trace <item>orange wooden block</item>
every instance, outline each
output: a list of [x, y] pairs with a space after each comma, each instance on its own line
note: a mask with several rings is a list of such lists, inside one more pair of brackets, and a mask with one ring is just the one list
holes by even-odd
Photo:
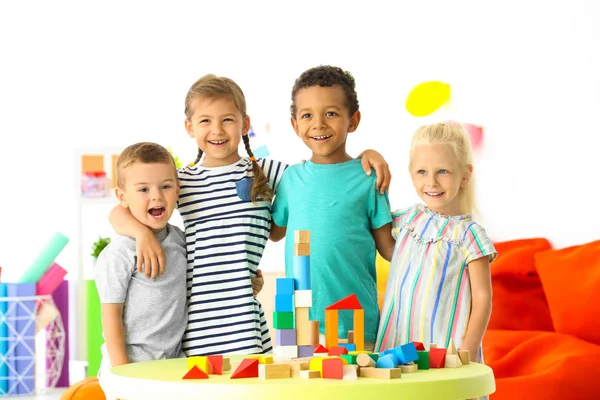
[[354, 333], [353, 337], [354, 343], [356, 347], [356, 351], [360, 351], [364, 350], [364, 309], [358, 309], [354, 311], [354, 319], [353, 323]]
[[211, 371], [210, 373], [217, 375], [222, 375], [223, 369], [223, 356], [221, 355], [209, 355], [207, 357], [210, 364], [209, 370]]
[[299, 346], [303, 346], [312, 345], [311, 330], [311, 322], [309, 319], [309, 307], [296, 307], [295, 310], [295, 318], [296, 340], [296, 344]]
[[343, 361], [339, 358], [333, 358], [329, 359], [323, 359], [322, 369], [322, 377], [326, 379], [343, 379]]
[[338, 345], [338, 310], [329, 310], [325, 309], [325, 325], [326, 347], [330, 348]]
[[184, 375], [185, 376], [181, 379], [208, 379], [209, 377], [207, 374], [195, 365]]

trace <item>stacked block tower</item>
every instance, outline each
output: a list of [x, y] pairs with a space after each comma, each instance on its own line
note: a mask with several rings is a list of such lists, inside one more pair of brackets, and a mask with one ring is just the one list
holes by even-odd
[[309, 320], [309, 313], [312, 303], [312, 296], [310, 272], [310, 232], [305, 230], [294, 231], [293, 277], [278, 278], [276, 282], [275, 309], [273, 319], [276, 346], [274, 350], [275, 355], [284, 359], [312, 357], [314, 348], [319, 342], [319, 322]]

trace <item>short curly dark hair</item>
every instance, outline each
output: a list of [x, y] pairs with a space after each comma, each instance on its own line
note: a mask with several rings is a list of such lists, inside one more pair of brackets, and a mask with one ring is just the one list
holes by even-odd
[[350, 72], [342, 70], [341, 68], [327, 65], [322, 65], [304, 71], [296, 80], [292, 92], [292, 103], [290, 107], [291, 116], [295, 119], [297, 110], [296, 107], [296, 96], [301, 89], [314, 86], [329, 87], [336, 85], [340, 85], [346, 95], [346, 105], [349, 111], [350, 115], [352, 115], [359, 110], [359, 104], [355, 87], [355, 81]]

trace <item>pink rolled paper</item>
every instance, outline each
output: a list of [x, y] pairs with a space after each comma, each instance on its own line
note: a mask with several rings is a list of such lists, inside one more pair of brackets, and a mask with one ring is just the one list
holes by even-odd
[[50, 267], [42, 277], [37, 284], [37, 295], [45, 295], [52, 294], [56, 288], [60, 285], [64, 278], [67, 273], [68, 272], [55, 262]]

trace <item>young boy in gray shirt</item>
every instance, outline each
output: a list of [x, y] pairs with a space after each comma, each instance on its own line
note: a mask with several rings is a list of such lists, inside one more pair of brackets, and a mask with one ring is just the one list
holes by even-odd
[[187, 262], [185, 237], [182, 231], [168, 222], [177, 203], [179, 192], [179, 183], [175, 164], [169, 152], [161, 146], [153, 143], [139, 143], [128, 147], [121, 153], [117, 161], [117, 183], [116, 194], [121, 206], [128, 208], [136, 219], [153, 231], [163, 248], [168, 266], [163, 274], [154, 279], [145, 276], [144, 272], [136, 270], [136, 241], [128, 237], [119, 237], [108, 245], [99, 256], [95, 268], [95, 279], [102, 307], [102, 324], [105, 343], [102, 347], [103, 357], [99, 373], [99, 383], [103, 386], [103, 376], [113, 367], [127, 363], [183, 356], [180, 344], [187, 324], [186, 291], [186, 276]]

